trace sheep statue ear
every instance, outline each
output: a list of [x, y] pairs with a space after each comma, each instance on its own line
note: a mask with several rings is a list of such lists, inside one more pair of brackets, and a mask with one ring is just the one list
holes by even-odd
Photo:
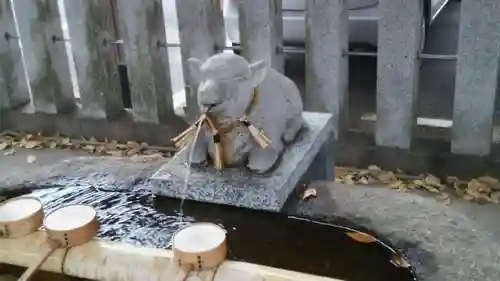
[[250, 64], [249, 68], [251, 73], [251, 82], [253, 87], [257, 86], [263, 82], [266, 76], [267, 70], [267, 65], [265, 61], [262, 60], [257, 62]]
[[200, 60], [196, 58], [190, 58], [187, 60], [188, 70], [188, 83], [196, 85], [200, 83], [201, 79], [200, 69], [202, 64], [201, 60]]

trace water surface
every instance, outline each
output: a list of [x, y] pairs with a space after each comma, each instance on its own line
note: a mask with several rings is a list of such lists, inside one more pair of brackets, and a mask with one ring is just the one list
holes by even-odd
[[99, 189], [76, 179], [66, 180], [72, 187], [47, 187], [32, 191], [32, 195], [39, 197], [44, 203], [46, 213], [64, 204], [77, 203], [89, 204], [98, 210], [99, 219], [102, 225], [98, 235], [100, 238], [143, 246], [169, 249], [172, 234], [182, 226], [195, 222], [213, 222], [222, 226], [228, 231], [229, 259], [243, 261], [351, 281], [399, 281], [414, 280], [411, 270], [395, 266], [390, 261], [393, 254], [388, 248], [378, 243], [358, 243], [345, 234], [347, 230], [320, 222], [288, 217], [284, 214], [280, 214], [226, 206], [186, 201], [183, 207], [183, 221], [179, 216], [180, 200], [156, 197], [149, 192], [149, 186], [147, 181], [138, 182], [127, 191], [114, 191], [111, 185], [109, 190]]

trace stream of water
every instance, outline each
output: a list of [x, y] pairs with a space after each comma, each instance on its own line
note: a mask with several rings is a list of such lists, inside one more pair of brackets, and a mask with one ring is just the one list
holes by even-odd
[[[191, 171], [191, 167], [193, 156], [195, 149], [195, 145], [197, 141], [201, 130], [203, 126], [203, 122], [199, 122], [199, 124], [197, 124], [194, 136], [193, 135], [192, 140], [188, 147], [190, 148], [189, 151], [188, 159], [186, 165], [188, 165], [188, 170], [185, 177], [184, 182], [183, 190], [182, 193], [183, 195], [181, 200], [179, 209], [180, 211], [180, 222], [182, 223], [184, 217], [183, 212], [183, 208], [189, 181]], [[182, 151], [178, 151], [174, 157], [180, 154], [181, 152]]]

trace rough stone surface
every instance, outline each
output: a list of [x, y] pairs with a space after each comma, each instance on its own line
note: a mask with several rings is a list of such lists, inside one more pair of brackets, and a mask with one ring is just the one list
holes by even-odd
[[74, 102], [73, 89], [68, 60], [67, 46], [59, 41], [54, 39], [63, 40], [64, 36], [62, 28], [62, 19], [57, 1], [13, 1], [14, 9], [19, 30], [19, 35], [22, 39], [22, 46], [25, 63], [31, 89], [32, 102], [35, 108], [36, 112], [49, 113], [65, 113], [74, 109], [75, 105]]
[[[52, 185], [61, 178], [71, 178], [82, 183], [90, 184], [100, 189], [108, 189], [110, 185], [119, 189], [126, 189], [145, 177], [152, 175], [156, 170], [169, 160], [156, 155], [131, 157], [131, 158], [96, 156], [88, 156], [88, 152], [80, 151], [56, 150], [38, 150], [18, 149], [15, 156], [5, 156], [0, 153], [0, 192], [13, 190], [35, 186], [41, 188]], [[30, 165], [27, 161], [28, 156], [36, 156], [36, 161]]]
[[484, 210], [466, 211], [461, 203], [448, 206], [431, 198], [427, 198], [416, 194], [396, 192], [386, 188], [366, 187], [359, 186], [351, 187], [346, 185], [325, 183], [318, 183], [314, 185], [319, 197], [306, 201], [295, 200], [286, 206], [289, 213], [316, 217], [321, 216], [334, 220], [341, 218], [375, 231], [394, 245], [406, 253], [421, 280], [451, 280], [455, 281], [464, 280], [498, 280], [500, 276], [500, 247], [498, 231], [491, 231], [498, 228], [498, 222], [479, 220], [474, 219]]
[[348, 1], [339, 1], [323, 0], [321, 1], [307, 1], [306, 20], [306, 66], [305, 71], [306, 87], [304, 99], [306, 110], [324, 112], [329, 112], [334, 114], [334, 128], [335, 136], [338, 140], [347, 123], [348, 103], [347, 105], [349, 66], [348, 57], [344, 55], [345, 50], [348, 50], [348, 43], [349, 29], [347, 5]]
[[116, 6], [120, 26], [122, 30], [121, 35], [124, 50], [131, 95], [132, 108], [137, 115], [150, 122], [168, 124], [174, 116], [171, 81], [168, 52], [158, 46], [167, 42], [164, 17], [161, 0], [150, 0], [148, 1], [118, 1]]
[[[0, 108], [16, 107], [20, 105], [28, 103], [30, 99], [27, 81], [27, 77], [25, 76], [19, 40], [13, 40], [0, 40], [0, 69], [2, 69], [0, 72]], [[0, 1], [0, 34], [15, 36], [17, 33], [11, 1]]]
[[410, 148], [411, 136], [414, 120], [414, 104], [416, 100], [416, 86], [418, 82], [419, 68], [417, 53], [419, 52], [422, 17], [422, 1], [388, 0], [380, 0], [379, 10], [382, 15], [378, 24], [378, 37], [377, 78], [377, 120], [376, 141], [378, 145], [401, 148]]
[[220, 172], [211, 167], [192, 169], [189, 175], [188, 186], [184, 188], [185, 178], [189, 170], [186, 162], [187, 152], [183, 153], [160, 169], [153, 177], [155, 187], [154, 192], [160, 195], [179, 198], [186, 198], [197, 201], [217, 203], [260, 209], [279, 211], [302, 177], [307, 171], [316, 156], [325, 143], [329, 142], [333, 134], [332, 129], [331, 115], [324, 113], [308, 113], [304, 113], [305, 127], [295, 143], [286, 149], [277, 169], [266, 175], [257, 175], [240, 168], [227, 168]]
[[493, 115], [495, 107], [496, 90], [498, 86], [498, 64], [500, 41], [500, 24], [500, 6], [497, 1], [487, 0], [469, 0], [463, 2], [461, 7], [460, 38], [458, 46], [458, 58], [456, 66], [455, 93], [453, 105], [453, 133], [451, 147], [451, 151], [457, 154], [478, 155], [489, 155], [491, 148], [491, 144], [493, 120]]
[[274, 69], [282, 73], [284, 70], [284, 55], [278, 51], [282, 44], [282, 30], [283, 26], [282, 9], [282, 0], [272, 0], [270, 1], [239, 1], [238, 6], [239, 19], [236, 27], [240, 32], [240, 43], [242, 47], [242, 53], [248, 60], [252, 61], [263, 60]]
[[[271, 169], [279, 159], [281, 153], [288, 144], [292, 143], [303, 125], [302, 114], [303, 106], [299, 90], [293, 81], [268, 66], [264, 60], [250, 63], [240, 56], [228, 53], [222, 53], [213, 56], [202, 63], [199, 59], [192, 58], [188, 60], [192, 83], [198, 86], [198, 104], [202, 112], [208, 111], [215, 121], [221, 128], [229, 131], [222, 135], [222, 141], [227, 140], [225, 161], [229, 164], [242, 166], [248, 154], [248, 162], [246, 166], [256, 173], [264, 173]], [[196, 141], [192, 162], [197, 164], [205, 162], [209, 153], [214, 158], [214, 145], [211, 133], [204, 129]], [[241, 124], [232, 130], [228, 129], [236, 121], [244, 116], [248, 117], [250, 124], [261, 130], [271, 141], [268, 147], [262, 149], [252, 138], [247, 127]]]

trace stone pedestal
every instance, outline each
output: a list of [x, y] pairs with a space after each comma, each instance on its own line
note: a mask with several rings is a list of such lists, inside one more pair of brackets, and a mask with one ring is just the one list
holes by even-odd
[[282, 161], [277, 169], [267, 175], [256, 175], [243, 168], [227, 168], [221, 171], [217, 171], [212, 167], [191, 169], [187, 183], [187, 187], [184, 187], [185, 179], [189, 169], [186, 163], [188, 153], [183, 153], [159, 169], [152, 177], [153, 192], [157, 195], [213, 203], [279, 212], [290, 195], [298, 184], [318, 180], [333, 180], [334, 156], [333, 123], [331, 114], [321, 113], [304, 112], [305, 127], [296, 141], [288, 147], [282, 157]]

